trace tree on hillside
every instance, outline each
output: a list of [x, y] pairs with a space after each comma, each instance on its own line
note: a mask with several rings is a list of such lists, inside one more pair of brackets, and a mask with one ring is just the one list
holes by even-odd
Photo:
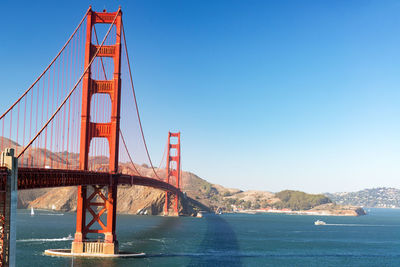
[[275, 203], [274, 207], [279, 208], [288, 208], [294, 210], [307, 210], [312, 208], [316, 206], [333, 202], [329, 198], [321, 194], [309, 194], [299, 191], [288, 190], [284, 190], [276, 194], [276, 197], [280, 199], [280, 202]]

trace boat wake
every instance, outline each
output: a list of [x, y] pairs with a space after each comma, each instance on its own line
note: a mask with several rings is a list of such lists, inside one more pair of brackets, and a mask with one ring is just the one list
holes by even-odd
[[44, 239], [22, 239], [16, 241], [18, 242], [51, 242], [68, 241], [72, 241], [74, 239], [72, 235], [71, 234], [66, 237], [60, 238]]
[[379, 225], [363, 224], [328, 224], [328, 223], [324, 225], [329, 226], [355, 226], [370, 227], [383, 227], [392, 226], [390, 225]]
[[381, 255], [383, 254], [365, 254], [351, 253], [315, 254], [285, 254], [264, 253], [250, 252], [246, 253], [227, 251], [228, 252], [210, 253], [186, 253], [156, 254], [146, 254], [146, 257], [150, 258], [163, 257], [182, 257], [201, 258], [205, 257], [210, 258], [218, 258], [220, 259], [224, 257], [239, 258], [251, 258], [253, 257], [258, 258], [262, 257], [273, 258], [271, 257], [278, 258], [325, 258], [330, 257], [334, 258], [341, 257], [347, 258], [351, 257], [358, 258], [363, 257], [367, 258], [371, 258], [394, 257], [399, 257], [399, 254]]

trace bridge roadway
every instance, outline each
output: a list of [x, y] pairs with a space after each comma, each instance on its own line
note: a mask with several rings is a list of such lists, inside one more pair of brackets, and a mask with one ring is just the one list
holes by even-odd
[[[18, 190], [71, 186], [88, 185], [112, 185], [113, 182], [119, 185], [132, 185], [147, 186], [171, 192], [180, 196], [183, 193], [177, 188], [172, 185], [160, 180], [148, 177], [120, 174], [113, 174], [98, 172], [75, 170], [54, 169], [36, 168], [26, 168], [20, 167], [18, 170]], [[4, 191], [5, 189], [8, 172], [7, 168], [4, 167], [0, 167], [0, 191]]]

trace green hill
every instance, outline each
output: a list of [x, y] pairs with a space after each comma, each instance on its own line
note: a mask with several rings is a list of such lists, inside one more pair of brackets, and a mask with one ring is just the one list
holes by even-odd
[[320, 205], [333, 202], [329, 198], [321, 194], [309, 194], [299, 191], [285, 190], [280, 192], [275, 195], [280, 201], [274, 203], [274, 207], [279, 209], [286, 208], [293, 210], [308, 210]]

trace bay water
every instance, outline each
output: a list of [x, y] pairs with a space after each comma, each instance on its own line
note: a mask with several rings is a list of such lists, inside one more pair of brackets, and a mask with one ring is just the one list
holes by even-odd
[[[36, 210], [35, 216], [30, 216], [30, 210], [18, 210], [17, 223], [17, 266], [400, 266], [400, 209], [370, 209], [368, 215], [357, 217], [313, 216], [274, 214], [234, 214], [212, 215], [201, 218], [122, 215], [117, 216], [117, 237], [122, 251], [131, 252], [145, 252], [147, 256], [143, 258], [113, 259], [88, 258], [68, 258], [45, 256], [43, 253], [46, 248], [70, 248], [74, 233], [76, 214]], [[325, 221], [328, 225], [316, 226], [313, 222], [319, 219]]]

